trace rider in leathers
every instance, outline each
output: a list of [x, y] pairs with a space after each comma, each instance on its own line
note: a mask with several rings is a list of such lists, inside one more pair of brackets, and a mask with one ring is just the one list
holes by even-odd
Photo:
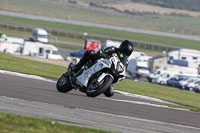
[[[87, 50], [84, 55], [81, 59], [78, 64], [73, 67], [73, 72], [77, 73], [79, 69], [83, 67], [81, 66], [85, 66], [83, 65], [86, 64], [89, 60], [94, 61], [95, 61], [101, 58], [110, 58], [110, 57], [113, 53], [117, 53], [118, 55], [122, 54], [121, 55], [129, 57], [133, 51], [133, 44], [132, 42], [128, 40], [124, 40], [119, 47], [120, 48], [112, 47], [114, 46], [110, 47], [109, 47], [103, 50], [101, 50], [97, 52], [94, 50]], [[112, 84], [110, 88], [111, 89], [114, 91], [114, 88]], [[128, 59], [127, 62], [125, 64], [126, 68], [128, 64]]]

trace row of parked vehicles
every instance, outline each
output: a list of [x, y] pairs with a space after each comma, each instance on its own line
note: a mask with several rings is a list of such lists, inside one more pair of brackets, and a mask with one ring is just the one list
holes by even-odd
[[166, 72], [157, 71], [154, 73], [150, 74], [147, 78], [149, 81], [150, 82], [168, 86], [175, 87], [182, 89], [187, 90], [198, 92], [200, 92], [200, 77], [194, 75], [182, 74], [178, 74], [175, 72], [166, 71]]

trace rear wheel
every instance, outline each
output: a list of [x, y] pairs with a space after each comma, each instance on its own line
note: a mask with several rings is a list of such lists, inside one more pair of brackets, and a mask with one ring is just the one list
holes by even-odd
[[92, 80], [87, 89], [86, 94], [87, 96], [91, 97], [95, 97], [101, 94], [102, 93], [103, 93], [109, 88], [113, 81], [113, 78], [110, 76], [105, 76], [103, 80], [99, 83], [98, 83], [96, 78], [93, 80]]
[[65, 93], [70, 91], [74, 88], [71, 86], [70, 80], [69, 82], [69, 77], [67, 73], [63, 74], [58, 80], [56, 86], [58, 91], [61, 92]]

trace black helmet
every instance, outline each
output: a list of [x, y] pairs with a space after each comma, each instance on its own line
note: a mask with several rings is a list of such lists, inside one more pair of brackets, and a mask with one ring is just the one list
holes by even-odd
[[132, 41], [126, 40], [122, 42], [119, 48], [120, 53], [122, 53], [126, 55], [126, 56], [130, 56], [133, 51], [133, 43], [131, 42]]

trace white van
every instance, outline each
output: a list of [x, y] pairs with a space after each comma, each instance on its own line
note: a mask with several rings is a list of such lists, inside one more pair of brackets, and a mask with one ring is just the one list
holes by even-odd
[[146, 78], [147, 74], [148, 76], [150, 72], [149, 69], [149, 60], [153, 57], [151, 56], [141, 56], [137, 58], [136, 61], [136, 69], [137, 73], [136, 71], [136, 76], [145, 76]]
[[64, 60], [62, 56], [59, 53], [58, 55], [58, 50], [55, 46], [47, 44], [45, 44], [38, 42], [25, 41], [23, 50], [22, 55], [36, 56], [42, 58], [52, 59], [59, 60]]
[[145, 53], [137, 51], [133, 51], [132, 53], [128, 58], [129, 63], [127, 67], [127, 72], [131, 75], [133, 76], [134, 75], [138, 72], [136, 70], [137, 66], [137, 58], [138, 58], [142, 56], [147, 56]]
[[40, 28], [36, 28], [35, 30], [34, 28], [33, 35], [30, 39], [31, 41], [35, 41], [44, 43], [48, 43], [48, 34], [46, 30]]

